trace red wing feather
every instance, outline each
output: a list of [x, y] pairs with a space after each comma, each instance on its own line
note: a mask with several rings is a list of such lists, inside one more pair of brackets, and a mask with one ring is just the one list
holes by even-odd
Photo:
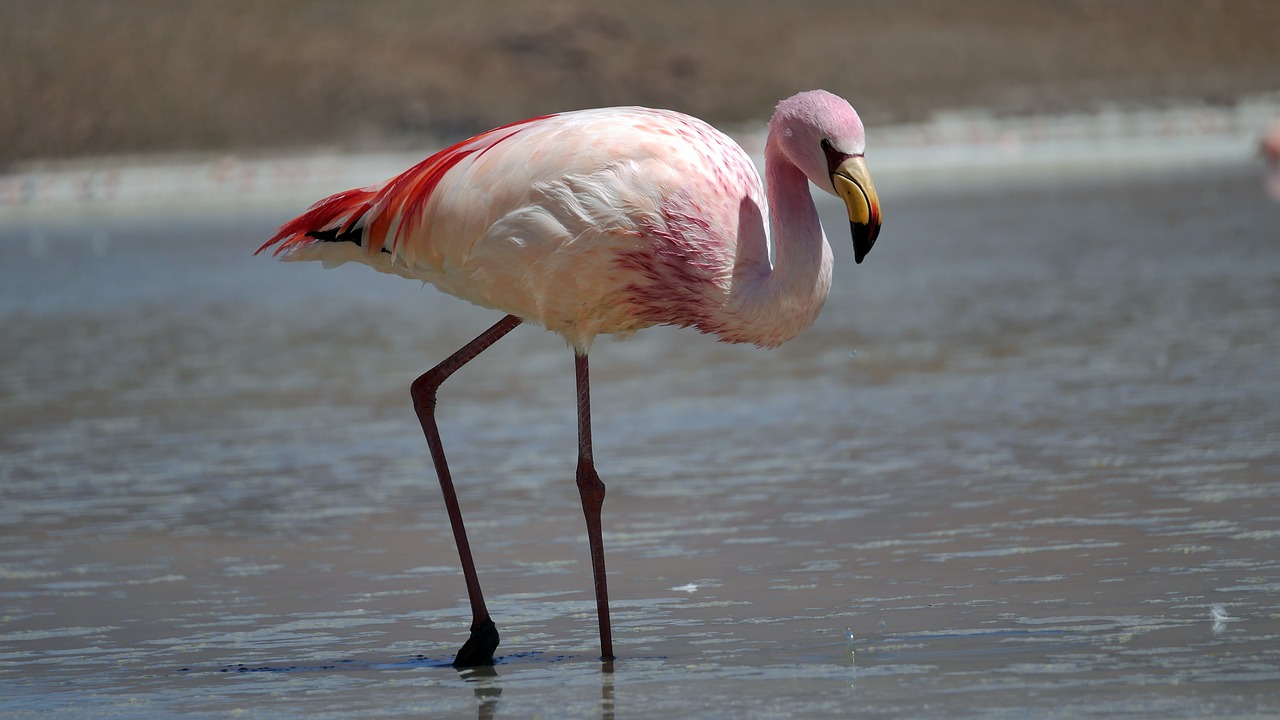
[[[380, 186], [344, 191], [317, 202], [307, 212], [283, 225], [255, 254], [277, 244], [275, 256], [294, 246], [329, 240], [341, 239], [348, 234], [370, 254], [376, 254], [385, 248], [393, 252], [401, 239], [417, 228], [431, 196], [447, 172], [468, 156], [478, 152], [482, 154], [518, 132], [520, 126], [552, 117], [548, 115], [531, 118], [501, 126], [443, 149]], [[394, 237], [387, 236], [395, 225]]]
[[276, 234], [256, 251], [255, 255], [278, 243], [273, 255], [278, 255], [292, 246], [319, 241], [311, 234], [328, 230], [339, 231], [351, 227], [372, 207], [373, 199], [378, 192], [374, 189], [350, 189], [321, 200], [309, 208], [307, 212], [280, 227]]

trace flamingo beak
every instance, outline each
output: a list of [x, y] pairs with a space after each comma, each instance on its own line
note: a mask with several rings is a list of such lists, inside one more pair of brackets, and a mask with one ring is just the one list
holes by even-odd
[[874, 244], [878, 236], [881, 223], [881, 214], [879, 201], [864, 158], [860, 155], [847, 158], [840, 163], [832, 174], [831, 179], [836, 193], [845, 203], [850, 221], [856, 262], [861, 263]]

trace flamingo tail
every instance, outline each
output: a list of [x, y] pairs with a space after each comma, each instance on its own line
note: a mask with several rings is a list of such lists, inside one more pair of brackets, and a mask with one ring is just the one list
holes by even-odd
[[349, 242], [359, 246], [363, 245], [365, 217], [374, 204], [378, 191], [377, 187], [346, 190], [323, 199], [311, 206], [308, 211], [280, 227], [275, 235], [257, 250], [255, 255], [275, 246], [274, 255], [298, 250], [323, 242]]
[[[527, 126], [553, 116], [540, 116], [501, 126], [446, 148], [422, 161], [405, 172], [379, 185], [340, 192], [316, 203], [304, 214], [285, 224], [255, 254], [275, 246], [274, 255], [310, 256], [302, 250], [318, 250], [320, 243], [350, 243], [364, 251], [365, 262], [371, 262], [382, 253], [396, 255], [400, 243], [416, 229], [422, 220], [428, 201], [446, 173], [463, 160], [471, 156], [478, 157]], [[342, 261], [354, 259], [344, 251]]]

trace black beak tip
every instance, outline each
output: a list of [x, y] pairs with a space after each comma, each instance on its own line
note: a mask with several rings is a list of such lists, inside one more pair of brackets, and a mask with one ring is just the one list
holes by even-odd
[[861, 264], [866, 255], [870, 252], [878, 236], [879, 226], [863, 223], [851, 222], [851, 227], [856, 263]]

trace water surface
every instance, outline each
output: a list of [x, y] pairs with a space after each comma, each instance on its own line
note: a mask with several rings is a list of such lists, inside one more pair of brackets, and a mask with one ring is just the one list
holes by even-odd
[[823, 204], [838, 262], [834, 291], [817, 326], [777, 352], [726, 345], [688, 331], [649, 330], [622, 344], [601, 340], [591, 354], [597, 463], [609, 490], [604, 519], [618, 662], [600, 664], [585, 537], [576, 495], [572, 355], [558, 337], [521, 327], [444, 386], [440, 418], [484, 586], [504, 641], [492, 672], [449, 669], [470, 617], [435, 476], [407, 395], [409, 381], [498, 318], [495, 314], [366, 268], [279, 264], [249, 255], [272, 228], [300, 208], [76, 220], [0, 219], [0, 716], [224, 717], [233, 712], [302, 717], [885, 717], [1268, 716], [1280, 710], [1280, 213], [1250, 168], [1156, 178], [1061, 181], [923, 195], [884, 183], [886, 230], [865, 264], [855, 267], [837, 206]]

